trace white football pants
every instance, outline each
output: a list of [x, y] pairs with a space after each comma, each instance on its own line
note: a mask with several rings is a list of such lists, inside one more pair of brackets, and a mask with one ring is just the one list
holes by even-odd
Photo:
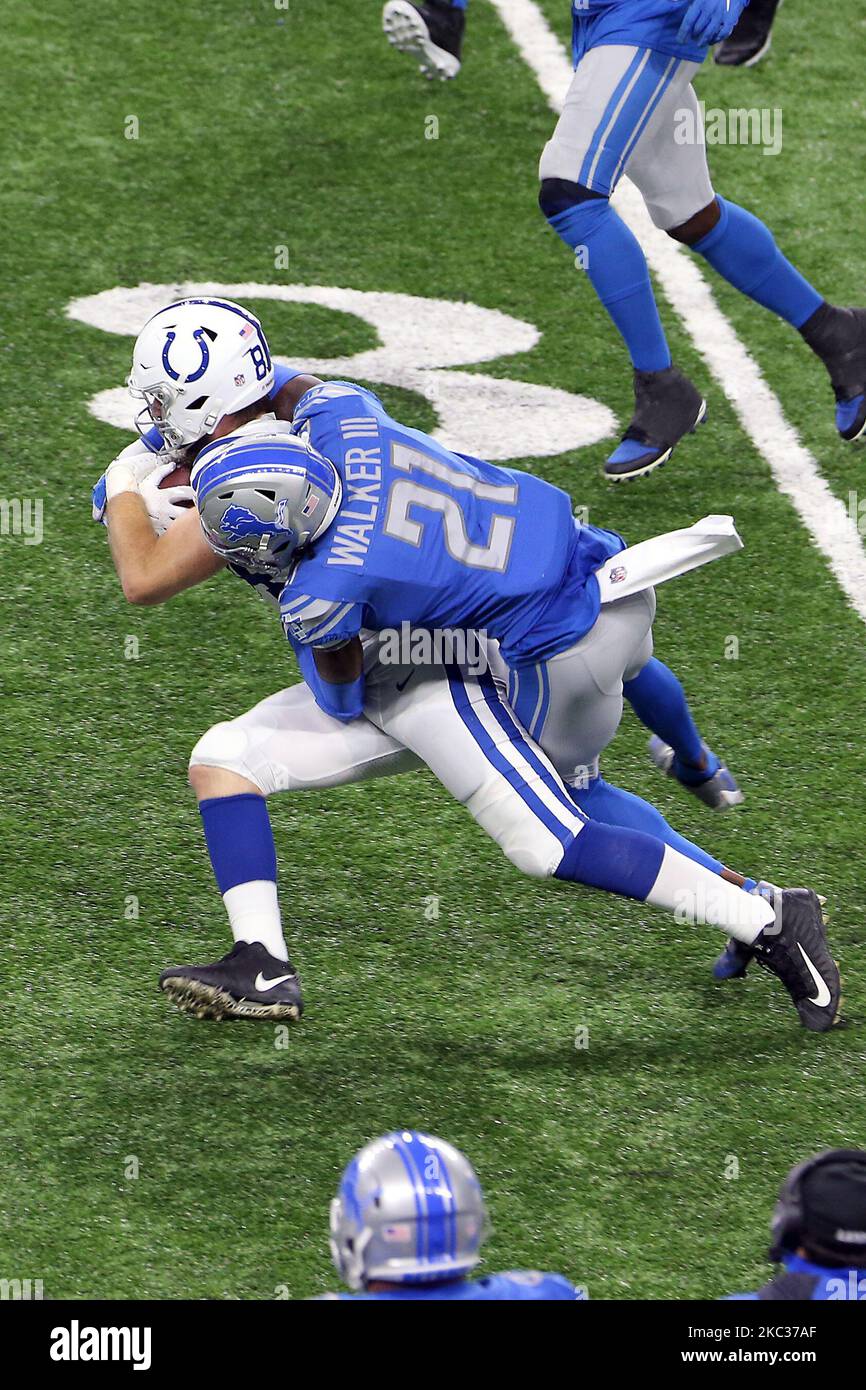
[[488, 649], [490, 671], [478, 676], [461, 667], [395, 665], [367, 662], [365, 717], [345, 725], [320, 711], [307, 685], [299, 683], [266, 699], [236, 719], [213, 726], [194, 747], [191, 764], [225, 768], [251, 781], [264, 795], [337, 786], [405, 772], [425, 764], [522, 872], [541, 877], [551, 876], [586, 819], [573, 802], [560, 774], [583, 762], [597, 766], [598, 755], [614, 733], [622, 713], [622, 675], [629, 669], [634, 675], [653, 650], [648, 635], [655, 604], [651, 592], [602, 607], [599, 620], [582, 642], [551, 664], [555, 698], [545, 712], [544, 732], [560, 755], [561, 771], [529, 737], [505, 698], [508, 673], [493, 643]]

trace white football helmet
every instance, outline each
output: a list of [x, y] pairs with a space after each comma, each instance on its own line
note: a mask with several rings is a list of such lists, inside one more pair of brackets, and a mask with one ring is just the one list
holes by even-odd
[[243, 307], [228, 300], [212, 298], [191, 298], [178, 301], [157, 312], [145, 325], [136, 340], [128, 386], [132, 396], [145, 402], [135, 421], [141, 433], [155, 424], [168, 448], [179, 448], [194, 443], [214, 430], [222, 417], [247, 407], [269, 393], [275, 380], [269, 348], [259, 320]]

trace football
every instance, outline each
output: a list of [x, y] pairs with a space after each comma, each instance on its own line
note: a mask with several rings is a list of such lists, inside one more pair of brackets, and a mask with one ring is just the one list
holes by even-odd
[[[160, 481], [159, 486], [160, 490], [167, 488], [181, 486], [190, 486], [191, 472], [187, 465], [179, 464]], [[191, 507], [195, 504], [191, 500], [179, 502], [178, 505]]]

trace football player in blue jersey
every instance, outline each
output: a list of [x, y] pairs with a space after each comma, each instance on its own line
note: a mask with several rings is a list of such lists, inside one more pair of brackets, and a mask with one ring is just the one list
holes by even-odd
[[574, 77], [558, 123], [540, 161], [540, 207], [553, 228], [571, 249], [579, 249], [591, 283], [627, 346], [634, 371], [635, 410], [623, 439], [606, 461], [605, 472], [615, 482], [645, 475], [666, 461], [680, 440], [705, 418], [706, 406], [700, 391], [674, 365], [659, 316], [643, 250], [634, 234], [611, 206], [610, 198], [624, 173], [637, 185], [655, 225], [697, 253], [733, 286], [792, 325], [827, 367], [836, 396], [836, 426], [843, 440], [855, 440], [866, 434], [866, 309], [832, 306], [786, 258], [761, 220], [712, 189], [703, 139], [681, 137], [683, 120], [688, 115], [691, 129], [700, 130], [700, 111], [691, 81], [712, 45], [731, 35], [747, 0], [577, 0], [573, 8]]
[[461, 67], [467, 0], [418, 0], [417, 4], [409, 0], [386, 0], [382, 16], [383, 30], [389, 42], [400, 51], [409, 54], [417, 61], [420, 71], [429, 79], [449, 80], [457, 76]]
[[[297, 375], [278, 386], [259, 321], [229, 301], [184, 301], [154, 315], [137, 340], [131, 380], [167, 445], [199, 449], [194, 476], [200, 509], [180, 516], [160, 538], [145, 506], [135, 450], [126, 450], [107, 471], [105, 488], [112, 552], [125, 595], [136, 603], [158, 603], [228, 566], [272, 603], [282, 602], [306, 680], [207, 732], [192, 753], [190, 779], [198, 795], [208, 848], [237, 945], [214, 966], [180, 966], [163, 973], [162, 986], [181, 1008], [210, 1017], [292, 1017], [300, 1013], [300, 993], [285, 945], [277, 895], [275, 848], [264, 798], [276, 791], [337, 785], [427, 765], [523, 872], [604, 887], [729, 930], [749, 959], [753, 954], [783, 977], [806, 1027], [825, 1028], [835, 1016], [839, 995], [814, 893], [791, 889], [777, 901], [789, 909], [776, 940], [774, 903], [754, 886], [675, 833], [655, 809], [599, 778], [596, 756], [614, 731], [622, 708], [623, 674], [630, 700], [640, 706], [645, 669], [651, 686], [641, 715], [678, 738], [683, 691], [667, 668], [649, 661], [652, 598], [644, 592], [606, 607], [602, 621], [597, 580], [580, 567], [620, 552], [623, 542], [611, 533], [576, 527], [565, 495], [527, 475], [447, 454], [434, 441], [391, 422], [374, 396], [350, 384], [325, 385]], [[489, 671], [435, 661], [384, 661], [375, 632], [383, 617], [372, 609], [363, 643], [347, 630], [361, 610], [354, 600], [307, 595], [308, 562], [333, 541], [351, 563], [337, 568], [352, 575], [372, 536], [370, 508], [381, 485], [371, 424], [412, 449], [433, 450], [426, 462], [446, 485], [432, 500], [424, 557], [411, 530], [393, 553], [399, 576], [445, 620], [450, 602], [464, 603], [454, 570], [436, 551], [450, 537], [475, 610], [459, 624], [487, 626], [514, 648], [543, 640], [550, 658], [508, 670], [491, 641]], [[547, 736], [564, 714], [575, 717], [585, 746], [582, 769], [566, 739], [557, 753], [571, 762], [570, 786], [516, 719], [505, 690], [514, 675], [532, 694], [524, 718]], [[589, 628], [567, 666], [573, 674], [585, 660], [582, 703], [563, 705], [558, 672], [559, 645]], [[520, 489], [529, 489], [541, 535], [521, 524], [519, 545], [511, 544]], [[507, 549], [509, 563], [497, 572], [471, 563], [491, 553], [490, 544]], [[483, 510], [471, 520], [469, 549], [461, 504], [476, 498]], [[397, 507], [391, 520], [400, 528], [418, 523]], [[544, 606], [544, 587], [570, 602]], [[794, 950], [797, 940], [808, 949], [809, 972]], [[276, 419], [274, 404], [296, 417], [293, 425]], [[495, 516], [504, 488], [510, 516]], [[249, 403], [251, 370], [261, 397]], [[447, 595], [433, 580], [450, 573]], [[302, 434], [326, 444], [336, 462]], [[362, 670], [344, 671], [360, 652]]]
[[772, 1242], [768, 1258], [781, 1267], [774, 1277], [758, 1291], [730, 1296], [733, 1300], [768, 1301], [866, 1301], [866, 1150], [827, 1150], [792, 1169], [782, 1186], [772, 1220]]
[[479, 1262], [488, 1224], [485, 1200], [474, 1169], [464, 1154], [443, 1139], [409, 1130], [388, 1134], [366, 1145], [346, 1167], [330, 1212], [330, 1248], [337, 1271], [353, 1293], [325, 1294], [323, 1300], [417, 1301], [586, 1301], [587, 1293], [558, 1274], [520, 1271], [469, 1278]]

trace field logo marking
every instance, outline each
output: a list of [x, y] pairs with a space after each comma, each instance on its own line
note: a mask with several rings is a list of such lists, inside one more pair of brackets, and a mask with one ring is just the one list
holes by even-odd
[[[866, 557], [856, 523], [821, 474], [817, 462], [783, 414], [782, 405], [762, 375], [761, 370], [717, 304], [707, 281], [689, 252], [653, 225], [637, 188], [627, 178], [622, 180], [615, 196], [617, 210], [639, 238], [652, 271], [716, 381], [729, 400], [746, 434], [767, 462], [779, 491], [789, 499], [855, 611], [866, 622]], [[572, 66], [565, 49], [533, 0], [491, 0], [510, 36], [534, 75], [552, 110], [559, 115], [572, 77]]]
[[[611, 410], [594, 399], [551, 387], [456, 370], [531, 350], [541, 338], [537, 327], [503, 312], [468, 303], [431, 299], [406, 294], [362, 291], [341, 287], [247, 283], [227, 284], [207, 282], [119, 287], [72, 301], [65, 309], [69, 317], [105, 332], [134, 336], [151, 314], [178, 297], [194, 296], [268, 300], [317, 305], [356, 316], [377, 331], [378, 347], [344, 357], [314, 360], [275, 356], [275, 362], [326, 377], [345, 377], [396, 386], [419, 393], [434, 405], [439, 421], [432, 435], [445, 446], [493, 461], [552, 456], [590, 446], [614, 435], [618, 424]], [[134, 432], [134, 404], [124, 387], [101, 391], [88, 402], [88, 409], [101, 421]]]

